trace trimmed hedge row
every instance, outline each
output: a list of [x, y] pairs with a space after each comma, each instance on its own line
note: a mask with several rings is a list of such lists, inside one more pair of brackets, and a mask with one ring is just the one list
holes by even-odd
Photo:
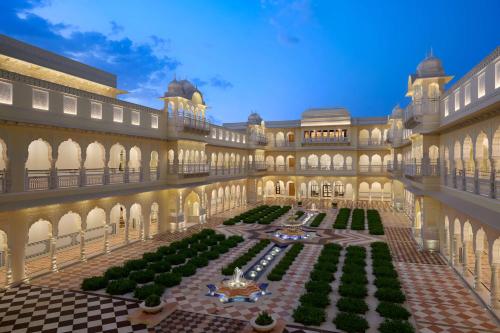
[[351, 210], [348, 208], [341, 208], [338, 213], [336, 217], [336, 219], [334, 223], [333, 228], [338, 229], [346, 229], [347, 227], [348, 222]]
[[260, 240], [260, 241], [252, 247], [245, 253], [236, 259], [231, 263], [225, 267], [220, 270], [223, 275], [229, 276], [233, 274], [236, 267], [242, 268], [244, 266], [259, 253], [267, 246], [271, 243], [269, 239]]
[[322, 222], [326, 216], [326, 213], [318, 213], [320, 214], [316, 215], [314, 219], [310, 224], [311, 227], [319, 227]]
[[309, 281], [305, 284], [306, 293], [301, 296], [300, 301], [300, 305], [294, 310], [293, 317], [296, 322], [309, 326], [310, 325], [318, 326], [326, 320], [326, 314], [325, 309], [330, 303], [329, 294], [331, 291], [330, 283], [333, 281], [342, 247], [337, 244], [325, 244], [310, 275]]
[[280, 281], [283, 277], [296, 258], [302, 250], [304, 246], [302, 243], [295, 243], [291, 248], [280, 261], [267, 276], [267, 279], [271, 281]]
[[359, 246], [348, 246], [343, 268], [343, 273], [341, 279], [341, 284], [339, 287], [339, 294], [342, 296], [337, 303], [337, 307], [340, 312], [333, 321], [337, 328], [349, 332], [363, 332], [369, 328], [368, 322], [362, 315], [368, 311], [368, 306], [364, 300], [368, 293], [366, 286], [368, 282], [366, 275], [366, 248]]
[[380, 215], [378, 211], [374, 209], [368, 209], [367, 212], [367, 216], [369, 232], [372, 235], [384, 235], [384, 230]]
[[270, 206], [262, 205], [239, 215], [223, 222], [224, 225], [234, 225], [242, 221], [244, 223], [251, 224], [255, 223], [264, 224], [269, 224], [290, 210], [292, 206], [283, 206], [283, 207], [276, 205]]
[[220, 235], [209, 229], [205, 229], [183, 240], [174, 242], [167, 246], [161, 246], [154, 252], [144, 253], [141, 259], [134, 259], [126, 261], [122, 266], [117, 266], [107, 269], [102, 276], [96, 276], [84, 279], [81, 286], [83, 290], [96, 290], [105, 289], [108, 294], [115, 295], [122, 295], [133, 291], [135, 298], [143, 300], [152, 295], [161, 296], [166, 288], [172, 287], [181, 283], [182, 277], [195, 275], [197, 268], [207, 266], [209, 261], [218, 258], [220, 254], [228, 251], [244, 240], [241, 236], [232, 236], [226, 239], [225, 235]]
[[401, 285], [398, 279], [398, 274], [393, 265], [390, 251], [386, 242], [375, 242], [371, 244], [373, 267], [373, 272], [376, 278], [374, 283], [377, 288], [375, 295], [380, 302], [376, 310], [381, 316], [385, 318], [384, 322], [379, 326], [379, 331], [384, 333], [393, 332], [411, 333], [414, 332], [413, 326], [407, 321], [411, 314], [400, 304], [405, 302], [405, 296], [401, 290]]
[[353, 210], [351, 224], [351, 229], [354, 230], [364, 230], [365, 228], [365, 214], [364, 209], [357, 208]]

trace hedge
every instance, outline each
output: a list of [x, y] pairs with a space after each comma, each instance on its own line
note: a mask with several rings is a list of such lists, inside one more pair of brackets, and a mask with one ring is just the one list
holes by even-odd
[[260, 252], [267, 246], [270, 244], [270, 240], [266, 239], [265, 240], [261, 240], [256, 244], [252, 247], [245, 253], [236, 259], [231, 263], [225, 267], [221, 269], [222, 274], [228, 276], [233, 274], [236, 267], [242, 268], [244, 266]]
[[296, 308], [293, 314], [293, 317], [295, 321], [304, 325], [311, 326], [311, 325], [318, 326], [325, 321], [326, 317], [325, 309], [321, 308], [317, 308], [309, 305], [301, 305]]
[[347, 227], [348, 221], [350, 214], [351, 210], [348, 208], [341, 208], [338, 213], [336, 217], [336, 219], [334, 223], [333, 228], [338, 229], [346, 229]]
[[390, 320], [386, 320], [380, 325], [379, 330], [380, 333], [392, 333], [396, 332], [401, 333], [414, 333], [415, 331], [413, 327], [409, 322], [400, 320], [392, 320], [388, 319]]
[[357, 208], [353, 210], [351, 222], [351, 229], [354, 230], [364, 230], [365, 228], [365, 214], [364, 209], [361, 209]]
[[368, 223], [369, 233], [373, 235], [382, 235], [384, 234], [384, 230], [380, 215], [378, 211], [374, 209], [371, 209], [367, 210], [367, 217]]
[[140, 287], [137, 287], [134, 292], [134, 298], [136, 298], [140, 300], [144, 300], [151, 295], [155, 295], [160, 296], [162, 295], [165, 289], [166, 288], [162, 285], [154, 283], [150, 283], [152, 284], [147, 284]]
[[337, 307], [340, 311], [345, 312], [353, 313], [362, 314], [366, 313], [369, 309], [367, 303], [362, 299], [343, 297], [339, 299], [337, 303]]
[[82, 290], [87, 291], [93, 291], [101, 289], [106, 288], [108, 281], [105, 277], [99, 276], [94, 276], [89, 278], [85, 278], [82, 283]]
[[[368, 323], [366, 319], [357, 314], [353, 313], [340, 312], [333, 321], [337, 328], [345, 331], [349, 333], [365, 332], [369, 327]], [[393, 333], [398, 332], [394, 331]]]
[[408, 311], [407, 309], [402, 306], [401, 305], [383, 301], [378, 304], [376, 311], [383, 317], [394, 319], [400, 319], [407, 320], [411, 315]]
[[122, 295], [127, 293], [133, 291], [136, 286], [137, 283], [130, 279], [124, 278], [122, 279], [114, 280], [110, 282], [106, 288], [106, 292], [111, 295]]
[[326, 213], [318, 213], [320, 214], [316, 215], [312, 222], [310, 224], [311, 227], [319, 227], [322, 222], [326, 216]]
[[295, 243], [291, 248], [280, 261], [267, 276], [267, 279], [271, 281], [280, 281], [291, 265], [302, 250], [304, 246], [302, 243]]

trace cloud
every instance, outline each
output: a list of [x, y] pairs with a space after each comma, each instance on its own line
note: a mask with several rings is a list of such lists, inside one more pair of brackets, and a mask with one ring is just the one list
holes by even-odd
[[290, 44], [288, 45], [297, 44], [300, 42], [300, 38], [296, 36], [288, 34], [280, 33], [278, 33], [278, 40], [284, 44]]
[[161, 96], [172, 73], [181, 65], [180, 61], [169, 55], [170, 41], [153, 35], [147, 43], [135, 43], [127, 37], [116, 38], [116, 34], [122, 36], [124, 29], [116, 21], [110, 21], [112, 35], [108, 36], [99, 32], [79, 32], [75, 27], [63, 24], [53, 24], [31, 12], [35, 7], [43, 5], [44, 1], [32, 1], [28, 2], [14, 1], [0, 1], [0, 12], [2, 12], [2, 24], [0, 28], [0, 32], [10, 36], [38, 46], [118, 75], [119, 87], [130, 92], [124, 99], [144, 102], [142, 104], [155, 106], [160, 104], [157, 98]]
[[210, 80], [210, 85], [213, 87], [219, 88], [224, 90], [228, 89], [233, 88], [233, 84], [230, 82], [222, 78], [218, 75], [213, 77]]

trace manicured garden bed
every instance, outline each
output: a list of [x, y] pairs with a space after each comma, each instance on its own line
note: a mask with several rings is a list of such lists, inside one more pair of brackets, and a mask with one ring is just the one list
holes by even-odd
[[266, 239], [265, 240], [261, 240], [251, 248], [247, 250], [247, 252], [243, 254], [228, 265], [222, 268], [221, 273], [224, 275], [229, 276], [233, 274], [236, 267], [241, 268], [243, 267], [252, 259], [266, 247], [270, 244], [270, 240]]
[[227, 239], [225, 235], [216, 234], [214, 230], [205, 229], [183, 240], [174, 242], [167, 246], [161, 246], [154, 252], [144, 253], [141, 259], [134, 259], [126, 261], [122, 266], [117, 266], [107, 269], [102, 276], [96, 276], [84, 279], [81, 286], [83, 290], [92, 291], [105, 289], [108, 294], [115, 295], [121, 295], [133, 292], [135, 298], [143, 300], [152, 295], [161, 296], [166, 288], [172, 287], [181, 283], [183, 277], [195, 275], [197, 268], [207, 266], [210, 260], [218, 259], [220, 254], [228, 251], [244, 240], [241, 236], [232, 236]]
[[351, 210], [348, 208], [341, 208], [338, 213], [336, 217], [336, 219], [334, 223], [333, 228], [338, 229], [346, 229], [347, 227], [348, 222]]
[[364, 209], [357, 208], [353, 210], [351, 224], [351, 229], [354, 230], [364, 230], [365, 228], [365, 213]]
[[384, 234], [384, 230], [382, 222], [380, 215], [378, 211], [374, 209], [370, 209], [368, 210], [367, 211], [367, 217], [368, 223], [369, 233], [373, 235], [382, 235]]
[[302, 243], [296, 243], [287, 251], [285, 255], [280, 261], [267, 276], [267, 279], [271, 281], [280, 281], [286, 273], [289, 268], [293, 263], [296, 258], [302, 250], [304, 246]]
[[310, 224], [311, 227], [319, 227], [320, 225], [323, 221], [326, 216], [326, 213], [318, 213], [320, 214], [316, 215], [312, 222]]
[[377, 288], [375, 295], [380, 302], [376, 310], [381, 316], [385, 318], [384, 322], [379, 326], [379, 331], [384, 333], [393, 332], [411, 333], [414, 332], [413, 326], [407, 321], [411, 315], [401, 304], [405, 302], [405, 296], [401, 289], [401, 285], [399, 281], [397, 272], [393, 265], [390, 250], [386, 242], [375, 242], [371, 244], [372, 253], [373, 271], [375, 278], [374, 284]]
[[313, 270], [311, 271], [309, 281], [305, 284], [306, 293], [301, 296], [300, 301], [300, 305], [294, 310], [293, 317], [295, 321], [304, 325], [309, 325], [318, 326], [326, 320], [326, 314], [325, 309], [330, 303], [329, 294], [331, 291], [330, 283], [333, 281], [342, 247], [337, 244], [325, 244], [319, 256]]
[[271, 206], [266, 205], [262, 205], [246, 212], [236, 216], [223, 222], [224, 225], [229, 226], [241, 222], [249, 224], [255, 223], [264, 224], [269, 224], [286, 213], [291, 209], [291, 206], [283, 206], [283, 207], [275, 205]]

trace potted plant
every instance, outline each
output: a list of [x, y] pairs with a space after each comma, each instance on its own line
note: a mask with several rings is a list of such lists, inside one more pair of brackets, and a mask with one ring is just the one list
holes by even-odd
[[302, 201], [298, 201], [297, 204], [300, 208], [302, 205]]
[[273, 317], [275, 316], [270, 315], [265, 311], [261, 312], [259, 315], [251, 320], [250, 324], [255, 331], [260, 332], [269, 332], [273, 330], [277, 323], [277, 320]]
[[160, 298], [158, 295], [153, 294], [153, 295], [148, 296], [143, 302], [139, 304], [139, 306], [143, 312], [150, 314], [154, 314], [159, 312], [163, 309], [164, 303]]

